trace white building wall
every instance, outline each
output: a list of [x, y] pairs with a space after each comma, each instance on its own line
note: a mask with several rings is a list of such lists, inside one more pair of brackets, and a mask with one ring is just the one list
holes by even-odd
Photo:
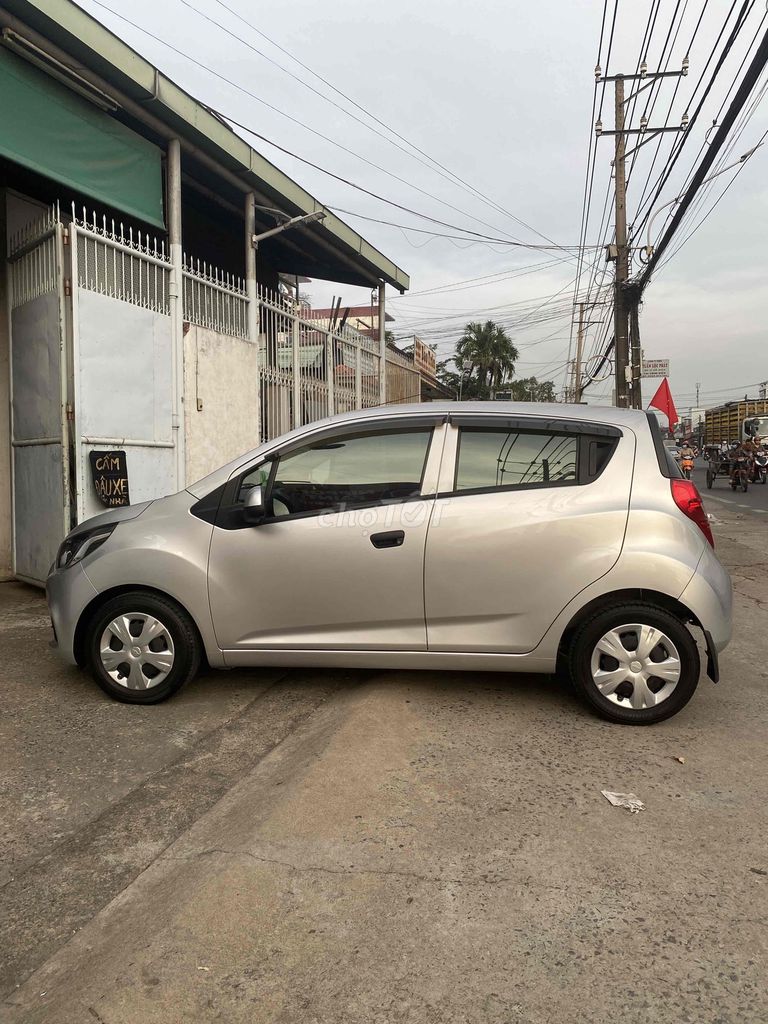
[[192, 324], [187, 331], [184, 341], [184, 377], [186, 452], [186, 480], [191, 483], [206, 475], [228, 461], [259, 445], [256, 428], [259, 393], [259, 379], [257, 367], [257, 347], [245, 340], [226, 335]]

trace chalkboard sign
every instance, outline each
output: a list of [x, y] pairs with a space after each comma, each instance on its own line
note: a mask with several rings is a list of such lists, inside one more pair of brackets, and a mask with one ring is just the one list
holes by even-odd
[[96, 493], [102, 504], [108, 507], [126, 506], [130, 503], [126, 451], [90, 451], [89, 456], [92, 476]]

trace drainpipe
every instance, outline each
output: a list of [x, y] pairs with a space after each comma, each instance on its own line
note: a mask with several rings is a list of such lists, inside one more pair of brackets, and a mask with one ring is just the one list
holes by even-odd
[[176, 489], [181, 490], [186, 483], [184, 394], [183, 267], [181, 202], [181, 160], [179, 139], [168, 139], [166, 173], [168, 230], [170, 253], [169, 299], [171, 323], [173, 409], [172, 418], [174, 445], [176, 464]]

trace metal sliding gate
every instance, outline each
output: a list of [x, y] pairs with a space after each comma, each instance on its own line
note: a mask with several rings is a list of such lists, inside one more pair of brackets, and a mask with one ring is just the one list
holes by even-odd
[[69, 371], [66, 342], [66, 319], [64, 277], [63, 226], [54, 210], [45, 218], [11, 238], [9, 252], [11, 325], [11, 423], [14, 545], [12, 570], [19, 579], [38, 584], [44, 581], [60, 541], [70, 527], [70, 460], [67, 413], [67, 386]]

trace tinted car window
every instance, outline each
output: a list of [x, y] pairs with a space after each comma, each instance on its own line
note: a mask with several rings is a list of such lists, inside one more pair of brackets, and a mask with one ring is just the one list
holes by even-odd
[[577, 482], [577, 468], [578, 440], [575, 436], [495, 430], [462, 429], [460, 435], [455, 487], [457, 491], [518, 486], [554, 486]]
[[432, 431], [428, 428], [423, 430], [365, 434], [327, 439], [289, 453], [279, 459], [270, 488], [270, 497], [273, 502], [273, 515], [279, 516], [314, 513], [406, 500], [420, 495], [422, 478]]

